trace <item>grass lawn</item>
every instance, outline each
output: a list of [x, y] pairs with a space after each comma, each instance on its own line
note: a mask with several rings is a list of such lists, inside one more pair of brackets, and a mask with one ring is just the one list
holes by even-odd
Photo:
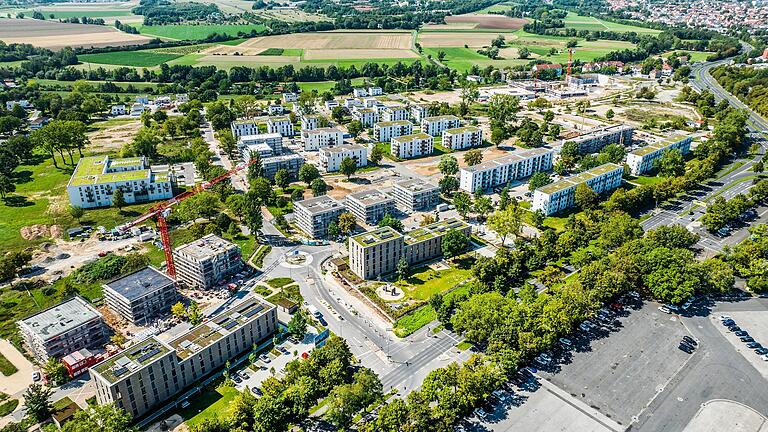
[[34, 11], [38, 11], [42, 13], [46, 19], [50, 19], [50, 15], [53, 14], [55, 19], [63, 19], [76, 17], [79, 18], [86, 17], [93, 18], [114, 17], [129, 16], [134, 14], [128, 10], [87, 10], [65, 11], [57, 11], [44, 8], [25, 11], [24, 13], [31, 16]]
[[627, 180], [630, 182], [640, 185], [653, 185], [658, 183], [664, 180], [664, 178], [659, 176], [648, 176], [640, 175], [642, 176], [633, 177]]
[[188, 427], [193, 428], [208, 419], [221, 418], [226, 418], [231, 410], [231, 402], [240, 392], [236, 389], [232, 387], [222, 387], [219, 389], [206, 389], [200, 394], [189, 398], [190, 406], [178, 412], [185, 420]]
[[588, 16], [582, 16], [573, 12], [569, 12], [564, 21], [566, 28], [573, 28], [579, 30], [602, 31], [629, 32], [634, 32], [640, 34], [656, 34], [661, 33], [661, 30], [652, 29], [643, 27], [620, 24]]
[[12, 375], [18, 371], [15, 365], [12, 364], [7, 358], [0, 354], [0, 374], [5, 375], [3, 376], [8, 376]]
[[231, 36], [238, 36], [239, 32], [249, 33], [253, 30], [261, 31], [267, 29], [263, 24], [243, 25], [226, 24], [218, 25], [212, 24], [210, 25], [173, 25], [151, 26], [140, 26], [138, 31], [142, 34], [170, 39], [185, 40], [200, 40], [204, 39], [213, 33], [224, 34]]
[[[336, 83], [333, 81], [320, 81], [318, 82], [298, 82], [297, 84], [302, 91], [311, 91], [316, 90], [320, 94], [326, 91], [330, 91]], [[360, 86], [365, 82], [365, 78], [355, 78], [351, 80], [352, 86]]]
[[471, 276], [471, 270], [468, 268], [461, 268], [453, 267], [449, 269], [438, 271], [433, 270], [428, 267], [416, 268], [404, 281], [398, 281], [395, 284], [402, 289], [412, 298], [420, 300], [428, 300], [433, 294], [448, 291], [467, 279]]
[[7, 401], [0, 404], [0, 417], [6, 416], [7, 415], [11, 413], [17, 408], [19, 404], [19, 400], [17, 399], [12, 399]]
[[292, 278], [288, 277], [281, 277], [279, 278], [275, 278], [267, 280], [266, 283], [270, 286], [276, 289], [279, 289], [284, 287], [295, 282]]
[[[293, 301], [297, 303], [301, 303], [304, 299], [300, 292], [298, 284], [294, 284], [285, 286], [279, 291], [273, 295], [267, 298], [266, 300], [274, 304], [282, 298], [286, 298]], [[288, 278], [279, 278], [282, 279], [290, 279]], [[269, 284], [269, 280], [267, 283]]]
[[104, 53], [90, 54], [83, 54], [78, 56], [78, 59], [85, 62], [99, 64], [107, 64], [140, 67], [150, 67], [157, 66], [183, 56], [181, 54], [163, 53], [147, 50], [140, 50], [138, 51], [121, 51]]
[[426, 305], [397, 320], [394, 325], [394, 334], [399, 337], [406, 337], [436, 319], [437, 315], [433, 308], [429, 305]]
[[[29, 79], [30, 83], [36, 83], [45, 88], [57, 88], [72, 89], [73, 81], [62, 81], [47, 79]], [[158, 84], [157, 83], [141, 82], [121, 82], [111, 81], [112, 84], [125, 89], [131, 86], [139, 91], [157, 88]], [[101, 81], [92, 81], [86, 80], [85, 82], [94, 86], [95, 87], [105, 82]]]
[[457, 349], [464, 351], [472, 347], [472, 344], [466, 341], [462, 341], [457, 345]]
[[255, 254], [253, 258], [253, 264], [260, 269], [263, 265], [264, 258], [271, 252], [272, 248], [270, 245], [260, 245]]

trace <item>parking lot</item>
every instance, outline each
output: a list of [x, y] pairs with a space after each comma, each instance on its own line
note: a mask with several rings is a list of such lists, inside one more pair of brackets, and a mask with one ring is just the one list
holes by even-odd
[[[239, 391], [244, 391], [247, 386], [250, 389], [260, 388], [263, 381], [273, 376], [271, 370], [275, 370], [275, 374], [279, 377], [283, 375], [283, 370], [288, 363], [311, 351], [315, 348], [314, 339], [317, 333], [315, 329], [309, 327], [309, 331], [305, 336], [304, 340], [294, 343], [287, 339], [281, 343], [271, 352], [264, 353], [259, 358], [252, 366], [232, 373], [231, 377], [235, 382], [235, 386]], [[277, 356], [274, 351], [281, 352]]]
[[656, 303], [638, 304], [632, 309], [628, 308], [617, 316], [614, 323], [588, 333], [580, 330], [573, 350], [554, 353], [555, 363], [540, 372], [541, 376], [574, 397], [625, 427], [629, 425], [632, 421], [680, 369], [690, 356], [677, 348], [678, 343], [687, 332], [677, 317], [660, 312]]
[[[768, 311], [733, 311], [725, 314], [732, 318], [741, 330], [747, 332], [749, 337], [753, 338], [755, 342], [759, 343], [763, 346], [768, 346]], [[760, 355], [755, 353], [754, 349], [747, 348], [746, 343], [740, 340], [741, 332], [737, 335], [721, 324], [719, 319], [714, 315], [710, 317], [713, 321], [715, 326], [734, 347], [734, 349], [738, 352], [760, 372], [764, 378], [768, 379], [768, 361], [763, 360]]]

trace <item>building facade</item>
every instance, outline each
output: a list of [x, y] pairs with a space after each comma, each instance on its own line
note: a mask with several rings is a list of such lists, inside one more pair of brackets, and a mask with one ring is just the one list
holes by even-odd
[[239, 246], [224, 239], [214, 234], [209, 234], [201, 238], [172, 250], [177, 273], [177, 279], [179, 283], [187, 287], [197, 289], [209, 289], [219, 284], [230, 276], [240, 271], [243, 265]]
[[664, 153], [669, 150], [679, 150], [682, 155], [687, 155], [690, 151], [690, 146], [693, 138], [689, 136], [674, 136], [653, 144], [634, 150], [627, 155], [626, 163], [629, 167], [632, 174], [636, 176], [643, 174], [653, 169], [655, 161], [662, 157]]
[[310, 130], [302, 130], [302, 137], [304, 144], [304, 149], [307, 151], [317, 150], [321, 148], [335, 146], [343, 144], [343, 133], [341, 130], [334, 127], [330, 127], [328, 128], [318, 128]]
[[356, 108], [352, 110], [352, 117], [356, 120], [360, 121], [363, 127], [367, 128], [369, 127], [373, 127], [375, 123], [379, 121], [379, 114], [375, 109], [371, 108]]
[[382, 121], [400, 121], [407, 120], [409, 116], [408, 110], [405, 106], [401, 105], [392, 105], [383, 107], [381, 110], [381, 117]]
[[257, 122], [253, 119], [239, 119], [231, 122], [231, 130], [234, 138], [237, 139], [242, 136], [251, 135], [256, 135], [260, 134]]
[[577, 143], [580, 154], [598, 153], [606, 145], [615, 143], [627, 146], [631, 144], [634, 128], [626, 125], [620, 124], [591, 129], [583, 134], [576, 137], [564, 140], [563, 143], [571, 141]]
[[170, 311], [171, 306], [179, 300], [174, 280], [152, 267], [147, 267], [111, 281], [103, 285], [106, 304], [115, 313], [135, 325], [144, 326], [165, 315]]
[[361, 145], [340, 145], [338, 146], [321, 148], [319, 154], [319, 160], [322, 169], [327, 172], [335, 172], [340, 170], [341, 163], [345, 158], [349, 157], [355, 160], [357, 168], [367, 166], [368, 148]]
[[431, 155], [434, 149], [433, 141], [433, 137], [424, 133], [416, 133], [418, 134], [405, 135], [393, 138], [391, 139], [390, 149], [391, 155], [401, 159], [407, 159], [422, 156]]
[[125, 202], [129, 204], [168, 199], [172, 198], [175, 179], [172, 172], [155, 167], [150, 166], [147, 158], [140, 157], [113, 159], [108, 156], [91, 156], [80, 159], [67, 186], [70, 205], [82, 208], [91, 208], [111, 206], [114, 192], [118, 189], [122, 191]]
[[332, 222], [336, 222], [341, 214], [345, 212], [345, 208], [336, 200], [326, 195], [299, 201], [294, 203], [294, 214], [297, 225], [302, 231], [314, 238], [321, 238], [326, 236], [328, 232], [328, 227]]
[[92, 349], [102, 348], [107, 341], [108, 333], [102, 315], [85, 300], [78, 296], [35, 314], [17, 322], [22, 338], [36, 358], [43, 363], [52, 357], [59, 359], [71, 353], [85, 348]]
[[320, 116], [315, 114], [309, 114], [301, 116], [301, 127], [302, 131], [317, 129], [319, 126], [320, 120]]
[[268, 134], [243, 135], [238, 138], [237, 145], [241, 152], [246, 148], [250, 146], [263, 144], [269, 146], [272, 150], [273, 155], [280, 155], [283, 151], [283, 147], [282, 145], [283, 139], [282, 135], [275, 133], [266, 133]]
[[365, 190], [349, 194], [346, 199], [345, 203], [348, 210], [360, 221], [370, 225], [376, 224], [387, 214], [394, 215], [395, 209], [395, 200], [389, 195], [383, 192], [376, 190]]
[[474, 166], [463, 167], [460, 169], [459, 184], [460, 189], [473, 193], [478, 190], [486, 190], [498, 186], [506, 185], [510, 182], [526, 178], [536, 172], [552, 170], [554, 150], [542, 148], [534, 148], [505, 156], [492, 160], [486, 161]]
[[445, 130], [457, 128], [460, 126], [460, 120], [458, 117], [451, 115], [443, 115], [441, 116], [426, 117], [421, 120], [421, 132], [433, 136], [440, 136]]
[[291, 179], [297, 178], [300, 168], [304, 165], [305, 160], [302, 156], [295, 154], [283, 154], [283, 155], [264, 158], [261, 160], [262, 176], [273, 180], [278, 170], [285, 169], [289, 174]]
[[293, 125], [288, 117], [281, 116], [279, 117], [270, 117], [267, 121], [267, 129], [268, 133], [275, 133], [279, 134], [284, 137], [291, 137], [295, 134]]
[[442, 132], [442, 146], [453, 150], [461, 150], [482, 145], [482, 132], [480, 128], [473, 126], [464, 127], [449, 129]]
[[407, 213], [412, 213], [418, 211], [430, 211], [440, 202], [439, 194], [440, 190], [439, 186], [433, 184], [419, 179], [408, 179], [399, 181], [394, 184], [393, 193], [397, 207]]
[[621, 186], [624, 169], [621, 165], [609, 163], [536, 189], [534, 193], [532, 211], [541, 211], [548, 216], [569, 208], [575, 206], [575, 191], [579, 184], [587, 184], [595, 193], [602, 194], [613, 190]]
[[400, 121], [387, 121], [377, 122], [374, 126], [374, 137], [377, 142], [391, 142], [392, 138], [393, 138], [405, 135], [409, 135], [413, 133], [413, 124], [405, 119]]
[[410, 106], [411, 117], [414, 122], [420, 124], [424, 118], [428, 117], [428, 113], [429, 105], [427, 104], [414, 104]]

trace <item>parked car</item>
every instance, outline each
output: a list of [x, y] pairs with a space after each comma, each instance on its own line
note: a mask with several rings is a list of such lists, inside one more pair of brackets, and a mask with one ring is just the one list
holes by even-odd
[[693, 348], [687, 344], [681, 343], [678, 345], [678, 349], [679, 349], [689, 354], [692, 354], [693, 352]]
[[745, 336], [740, 338], [740, 341], [743, 342], [747, 343], [748, 342], [752, 342], [755, 340], [751, 337], [749, 336]]
[[587, 332], [591, 330], [590, 326], [585, 322], [582, 322], [579, 326], [579, 328], [583, 331]]
[[732, 332], [736, 332], [742, 330], [741, 328], [735, 325], [727, 327], [729, 328], [727, 329]]
[[672, 312], [668, 307], [664, 306], [660, 306], [659, 308], [658, 306], [658, 310], [666, 314], [671, 314]]
[[748, 336], [749, 335], [747, 331], [742, 330], [734, 332], [735, 335], [739, 337], [746, 336]]
[[691, 337], [687, 335], [685, 335], [682, 337], [683, 341], [684, 341], [690, 345], [695, 346], [699, 344]]
[[730, 326], [735, 325], [735, 321], [731, 320], [733, 319], [728, 319], [723, 321], [722, 322], [723, 326], [729, 327]]
[[559, 341], [562, 345], [569, 348], [573, 346], [573, 344], [571, 340], [566, 338], [560, 338]]
[[725, 321], [732, 320], [730, 316], [728, 315], [720, 315], [719, 318], [720, 321]]
[[750, 342], [746, 344], [747, 348], [753, 349], [757, 349], [762, 347], [760, 343], [756, 342]]
[[768, 354], [768, 348], [762, 347], [755, 349], [755, 353], [759, 355], [761, 355]]

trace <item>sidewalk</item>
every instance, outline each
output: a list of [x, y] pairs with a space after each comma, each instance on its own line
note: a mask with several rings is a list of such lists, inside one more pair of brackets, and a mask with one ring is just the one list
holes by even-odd
[[0, 353], [12, 363], [19, 371], [7, 377], [3, 376], [0, 380], [0, 391], [12, 396], [19, 396], [32, 382], [32, 373], [35, 369], [34, 365], [28, 360], [7, 340], [0, 338]]

